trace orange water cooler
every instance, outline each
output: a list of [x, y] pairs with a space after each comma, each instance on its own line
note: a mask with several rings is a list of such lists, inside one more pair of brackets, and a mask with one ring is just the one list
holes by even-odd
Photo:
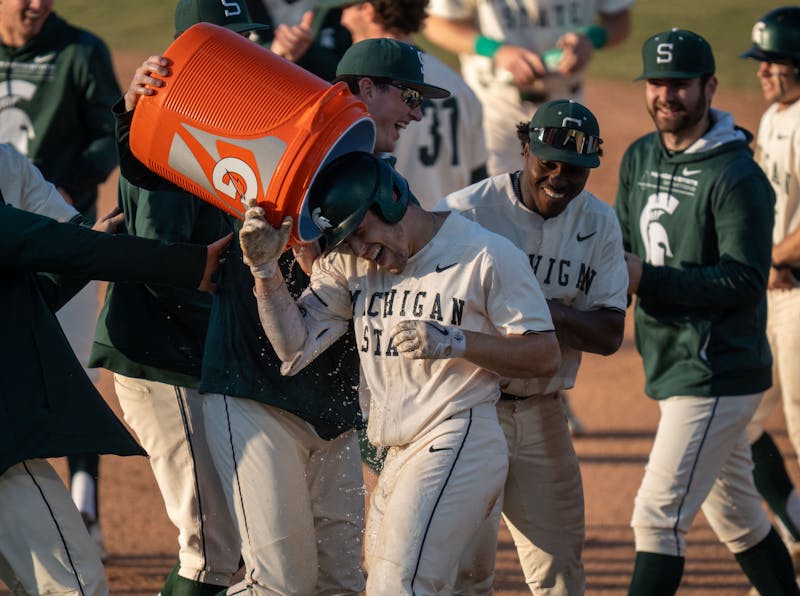
[[307, 210], [307, 193], [318, 171], [329, 161], [348, 151], [373, 151], [376, 129], [363, 104], [351, 95], [343, 83], [330, 84], [235, 33], [216, 25], [201, 23], [188, 28], [163, 54], [172, 61], [172, 76], [165, 78], [166, 86], [157, 89], [155, 95], [142, 97], [136, 106], [129, 141], [134, 155], [153, 171], [191, 193], [243, 220], [248, 201], [254, 197], [265, 210], [268, 221], [277, 226], [286, 214], [295, 219], [290, 244], [311, 241], [320, 235]]

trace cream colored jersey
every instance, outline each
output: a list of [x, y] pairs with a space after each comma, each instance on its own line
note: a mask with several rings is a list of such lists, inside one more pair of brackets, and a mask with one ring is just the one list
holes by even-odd
[[543, 294], [530, 270], [526, 256], [507, 240], [452, 212], [433, 239], [408, 260], [404, 273], [395, 275], [349, 253], [337, 251], [315, 262], [310, 285], [298, 302], [305, 319], [309, 337], [302, 353], [283, 366], [284, 375], [295, 372], [346, 331], [349, 319], [353, 319], [363, 374], [369, 388], [370, 406], [368, 437], [373, 444], [381, 446], [402, 446], [410, 443], [453, 415], [484, 403], [495, 403], [499, 396], [498, 375], [461, 358], [412, 360], [400, 355], [389, 340], [389, 332], [402, 319], [422, 319], [494, 335], [506, 335], [553, 331], [553, 324]]
[[756, 160], [768, 176], [776, 195], [775, 220], [773, 231], [773, 244], [779, 243], [790, 233], [800, 227], [800, 101], [796, 101], [784, 110], [778, 111], [778, 104], [772, 104], [763, 115], [760, 122], [756, 143]]
[[[540, 55], [555, 46], [559, 38], [564, 34], [595, 23], [597, 13], [612, 14], [629, 8], [633, 4], [632, 0], [430, 0], [429, 15], [453, 19], [468, 20], [476, 24], [483, 36], [528, 48]], [[510, 84], [494, 71], [492, 59], [474, 54], [461, 54], [460, 58], [464, 77], [473, 89], [484, 89], [489, 97], [499, 92], [504, 95]], [[553, 98], [561, 97], [570, 98], [569, 89], [582, 80], [585, 71], [568, 78], [558, 75], [546, 77], [540, 90]]]
[[460, 75], [431, 54], [422, 53], [425, 80], [450, 91], [451, 96], [444, 99], [426, 99], [422, 106], [422, 120], [409, 126], [400, 136], [394, 152], [397, 161], [395, 167], [408, 181], [413, 192], [425, 209], [430, 209], [449, 193], [469, 185], [472, 181], [472, 172], [486, 165], [488, 157], [482, 128], [478, 125], [482, 120], [482, 108], [479, 99]]
[[[612, 208], [585, 190], [572, 200], [560, 215], [546, 219], [529, 209], [518, 200], [513, 188], [511, 175], [503, 174], [480, 182], [446, 197], [440, 206], [459, 212], [490, 230], [509, 239], [528, 256], [528, 262], [535, 274], [547, 299], [560, 301], [577, 310], [614, 309], [624, 313], [626, 309], [628, 279], [619, 224]], [[573, 387], [583, 352], [562, 345], [562, 363], [556, 375], [550, 378], [502, 380], [502, 391], [520, 396], [539, 395]]]

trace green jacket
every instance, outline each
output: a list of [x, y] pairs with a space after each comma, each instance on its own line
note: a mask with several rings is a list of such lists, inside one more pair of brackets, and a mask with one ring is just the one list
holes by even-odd
[[771, 257], [771, 236], [774, 217], [774, 195], [770, 184], [748, 150], [748, 134], [734, 127], [731, 115], [712, 109], [713, 127], [698, 141], [683, 153], [670, 154], [663, 146], [656, 131], [636, 141], [623, 156], [615, 208], [621, 224], [625, 249], [637, 254], [645, 262], [636, 301], [635, 318], [635, 342], [644, 362], [647, 395], [657, 399], [678, 395], [707, 396], [738, 395], [761, 392], [771, 385], [771, 355], [766, 337], [766, 289]]
[[115, 76], [109, 51], [105, 44], [93, 34], [70, 25], [54, 13], [46, 20], [39, 34], [22, 47], [13, 48], [0, 44], [0, 116], [6, 135], [0, 137], [0, 142], [9, 142], [34, 162], [47, 180], [69, 192], [78, 211], [85, 212], [94, 206], [97, 198], [97, 185], [106, 179], [117, 164], [111, 106], [121, 95]]
[[[124, 283], [109, 284], [105, 301], [98, 322], [89, 365], [102, 367], [129, 377], [141, 378], [173, 385], [196, 388], [199, 384], [203, 350], [211, 305], [211, 295], [192, 289], [175, 288], [171, 286]], [[128, 233], [140, 237], [173, 242], [208, 244], [230, 232], [230, 224], [223, 212], [163, 179], [158, 189], [144, 189], [136, 183], [144, 176], [149, 180], [153, 174], [130, 153], [128, 140], [133, 112], [124, 112], [124, 105], [121, 101], [113, 107], [117, 118], [117, 133], [121, 169], [119, 183], [119, 205], [124, 214]]]
[[50, 277], [32, 273], [39, 271], [109, 280], [145, 281], [195, 287], [199, 284], [206, 262], [205, 247], [181, 245], [167, 245], [156, 241], [98, 233], [70, 223], [63, 223], [4, 204], [0, 205], [0, 310], [4, 316], [0, 358], [4, 380], [0, 398], [0, 474], [9, 467], [27, 459], [54, 457], [90, 452], [132, 455], [144, 453], [106, 404], [86, 375], [71, 349], [53, 313], [66, 299]]

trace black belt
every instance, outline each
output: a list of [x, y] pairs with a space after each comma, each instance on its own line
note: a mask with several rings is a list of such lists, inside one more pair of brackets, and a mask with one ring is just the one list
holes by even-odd
[[[520, 100], [524, 102], [528, 102], [536, 104], [541, 104], [553, 99], [557, 99], [557, 97], [551, 97], [551, 95], [545, 92], [527, 91], [520, 91]], [[580, 93], [582, 88], [580, 84], [575, 84], [568, 89], [569, 93], [574, 96]]]

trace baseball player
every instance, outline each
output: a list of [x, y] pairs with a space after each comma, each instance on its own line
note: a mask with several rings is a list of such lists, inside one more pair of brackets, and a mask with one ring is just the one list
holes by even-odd
[[[188, 593], [212, 595], [229, 586], [240, 561], [239, 538], [230, 515], [222, 485], [214, 467], [203, 424], [201, 395], [197, 391], [211, 303], [210, 295], [160, 286], [111, 284], [99, 319], [90, 364], [104, 367], [113, 372], [115, 390], [125, 418], [145, 448], [169, 518], [178, 529], [179, 560], [160, 592], [164, 596]], [[151, 57], [136, 72], [123, 99], [114, 106], [120, 162], [119, 200], [129, 234], [172, 242], [204, 242], [223, 236], [231, 226], [221, 210], [156, 176], [132, 155], [128, 141], [134, 111], [152, 72], [167, 65]], [[210, 22], [244, 34], [264, 26], [251, 21], [243, 0], [229, 0], [227, 6], [216, 0], [179, 0], [174, 15], [176, 37], [198, 22]]]
[[245, 0], [251, 15], [255, 20], [270, 25], [270, 29], [258, 33], [256, 40], [270, 50], [328, 81], [334, 78], [337, 64], [352, 43], [349, 33], [339, 21], [340, 11], [330, 9], [326, 0]]
[[[65, 486], [45, 458], [66, 456], [89, 451], [122, 455], [145, 454], [106, 405], [74, 355], [53, 312], [86, 282], [76, 283], [75, 277], [169, 284], [187, 288], [212, 289], [211, 276], [230, 237], [211, 246], [172, 245], [121, 235], [103, 234], [11, 206], [64, 202], [55, 187], [22, 155], [7, 144], [0, 144], [0, 268], [3, 272], [0, 299], [3, 315], [0, 356], [5, 384], [0, 400], [2, 433], [0, 465], [0, 578], [14, 594], [108, 594], [108, 586], [99, 555]], [[123, 217], [101, 217], [97, 229], [113, 229]], [[68, 277], [36, 275], [39, 270]]]
[[[408, 181], [411, 188], [415, 188], [422, 205], [430, 209], [445, 195], [486, 177], [487, 154], [481, 128], [475, 124], [482, 120], [482, 108], [479, 100], [460, 75], [431, 54], [422, 51], [421, 55], [425, 80], [433, 82], [451, 92], [449, 97], [437, 99], [423, 97], [421, 121], [403, 132], [392, 151], [396, 161], [395, 167]], [[390, 0], [373, 0], [353, 4], [344, 0], [335, 0], [327, 3], [343, 6], [341, 22], [350, 32], [355, 43], [372, 38], [389, 38], [412, 44], [412, 35], [420, 30], [426, 15], [428, 0], [411, 0], [399, 4]]]
[[553, 374], [560, 360], [547, 306], [522, 252], [504, 239], [455, 214], [426, 211], [416, 203], [404, 179], [384, 161], [359, 151], [336, 159], [322, 171], [309, 194], [310, 207], [317, 225], [324, 234], [328, 255], [316, 261], [310, 287], [297, 302], [288, 294], [276, 263], [289, 234], [290, 216], [277, 231], [267, 223], [260, 208], [250, 208], [240, 235], [243, 254], [253, 274], [262, 325], [283, 361], [282, 373], [293, 375], [309, 363], [353, 322], [363, 374], [370, 391], [369, 439], [390, 449], [371, 503], [366, 533], [367, 594], [448, 594], [458, 557], [499, 496], [507, 467], [507, 451], [493, 406], [499, 395], [498, 376], [532, 376]]
[[[634, 0], [579, 0], [568, 3], [562, 0], [431, 0], [429, 17], [425, 27], [425, 34], [431, 41], [459, 55], [463, 76], [483, 104], [483, 127], [489, 156], [488, 172], [492, 175], [519, 170], [523, 165], [514, 131], [509, 129], [508, 122], [529, 121], [538, 106], [549, 100], [561, 98], [582, 100], [585, 71], [595, 47], [608, 47], [623, 42], [631, 30], [630, 9]], [[556, 48], [562, 49], [562, 56], [558, 62], [549, 66], [544, 63], [545, 53]]]
[[[236, 531], [235, 553], [221, 553], [222, 541], [216, 544], [216, 562], [220, 567], [203, 577], [204, 569], [197, 569], [200, 553], [181, 550], [180, 577], [207, 585], [190, 585], [178, 579], [174, 587], [212, 592], [223, 580], [231, 555], [243, 557], [246, 572], [242, 582], [231, 590], [263, 594], [360, 593], [365, 580], [358, 561], [362, 543], [364, 502], [357, 444], [353, 428], [358, 419], [357, 372], [354, 353], [340, 344], [302, 375], [289, 381], [279, 375], [279, 362], [259, 325], [248, 268], [241, 263], [236, 246], [220, 270], [219, 289], [211, 304], [200, 368], [191, 356], [182, 363], [183, 378], [170, 377], [166, 384], [188, 386], [192, 374], [200, 374], [201, 417], [192, 409], [192, 421], [202, 420], [202, 428], [194, 428], [189, 440], [204, 434], [211, 462], [194, 461], [198, 465], [212, 465], [221, 483], [225, 506]], [[134, 86], [134, 93], [149, 96], [170, 83], [170, 69], [163, 57], [152, 57]], [[298, 293], [307, 278], [288, 252], [281, 263]], [[219, 508], [204, 509], [202, 516], [186, 507], [194, 501], [175, 499], [183, 508], [177, 511], [185, 523], [204, 522]], [[163, 190], [163, 180], [154, 173], [138, 172], [133, 181], [143, 189]], [[228, 26], [252, 29], [242, 2], [239, 19], [234, 19]], [[192, 488], [184, 482], [160, 473], [170, 490]], [[216, 226], [214, 218], [206, 213], [192, 233], [206, 234], [201, 225]], [[210, 528], [188, 525], [186, 529], [209, 538]], [[236, 230], [239, 221], [225, 216], [225, 225]], [[160, 210], [168, 207], [156, 204], [161, 195], [149, 201], [149, 207]], [[214, 0], [201, 2], [206, 9], [224, 4]], [[197, 205], [184, 207], [184, 218]], [[175, 429], [174, 434], [183, 437], [183, 429]], [[194, 199], [184, 194], [183, 199], [191, 203]], [[194, 334], [201, 327], [195, 320]], [[198, 338], [185, 332], [189, 340]]]
[[658, 401], [661, 417], [631, 518], [637, 550], [629, 594], [672, 594], [678, 590], [684, 566], [686, 532], [701, 507], [713, 530], [733, 554], [743, 571], [760, 594], [800, 594], [787, 550], [766, 516], [754, 485], [746, 427], [771, 381], [771, 359], [766, 334], [766, 290], [770, 264], [774, 196], [769, 182], [747, 148], [748, 136], [735, 126], [731, 115], [710, 107], [717, 84], [713, 54], [707, 41], [692, 31], [673, 29], [648, 38], [642, 48], [647, 108], [657, 130], [635, 141], [624, 153], [615, 208], [621, 224], [630, 280], [629, 293], [636, 295], [635, 340], [644, 363], [647, 394]]
[[797, 355], [800, 351], [800, 280], [800, 134], [800, 6], [789, 6], [770, 11], [755, 24], [752, 31], [752, 47], [742, 55], [759, 61], [758, 74], [764, 97], [771, 104], [762, 117], [756, 140], [756, 160], [769, 178], [776, 196], [775, 225], [773, 229], [772, 260], [768, 283], [767, 335], [773, 357], [773, 385], [766, 392], [748, 428], [754, 464], [756, 486], [778, 519], [778, 525], [797, 566], [800, 558], [800, 499], [787, 474], [780, 451], [764, 428], [764, 421], [782, 397], [788, 433], [796, 452], [800, 454], [800, 369], [797, 365]]
[[470, 594], [491, 593], [500, 509], [513, 536], [531, 593], [581, 594], [586, 590], [582, 554], [585, 532], [583, 492], [579, 464], [557, 392], [573, 386], [583, 351], [609, 355], [618, 350], [623, 338], [628, 281], [619, 225], [612, 209], [584, 189], [590, 170], [600, 164], [601, 142], [597, 120], [587, 108], [571, 100], [557, 100], [541, 105], [531, 121], [517, 126], [525, 163], [524, 170], [495, 176], [447, 196], [441, 204], [508, 238], [525, 253], [548, 301], [561, 351], [561, 365], [555, 376], [530, 379], [503, 379], [497, 411], [509, 448], [509, 470], [503, 494], [492, 516], [462, 558], [457, 593]]
[[[49, 181], [54, 183], [66, 200], [91, 221], [96, 217], [97, 186], [106, 179], [117, 165], [110, 108], [120, 95], [109, 50], [104, 42], [91, 32], [75, 27], [53, 12], [54, 0], [3, 1], [0, 16], [0, 142], [8, 142], [30, 158]], [[68, 459], [71, 491], [102, 557], [106, 555], [98, 517], [97, 487], [99, 457], [93, 454], [74, 454]], [[81, 363], [87, 365], [98, 308], [98, 284], [91, 282], [58, 312], [59, 321]], [[93, 381], [97, 380], [96, 371], [86, 370]]]

